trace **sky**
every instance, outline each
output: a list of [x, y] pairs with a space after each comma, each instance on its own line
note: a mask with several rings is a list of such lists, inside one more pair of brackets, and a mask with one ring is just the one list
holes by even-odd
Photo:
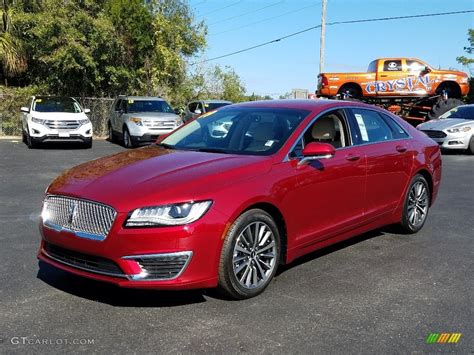
[[[380, 57], [417, 57], [434, 67], [446, 69], [453, 68], [469, 72], [469, 69], [456, 62], [456, 56], [469, 55], [462, 49], [468, 45], [467, 29], [474, 28], [474, 13], [367, 23], [326, 26], [325, 72], [336, 72], [366, 71], [369, 62]], [[208, 27], [207, 48], [196, 60], [208, 59], [266, 42], [320, 24], [321, 20], [321, 0], [188, 0], [197, 21], [205, 21]], [[320, 29], [315, 29], [282, 41], [229, 57], [211, 61], [207, 65], [217, 64], [232, 67], [242, 79], [248, 94], [270, 95], [276, 97], [297, 88], [314, 92], [319, 71]], [[474, 0], [328, 0], [326, 22], [468, 10], [474, 10]]]

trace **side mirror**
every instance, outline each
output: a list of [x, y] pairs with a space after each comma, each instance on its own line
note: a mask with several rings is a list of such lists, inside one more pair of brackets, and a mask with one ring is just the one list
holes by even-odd
[[298, 164], [299, 165], [306, 164], [313, 160], [323, 159], [327, 159], [331, 158], [335, 155], [336, 151], [332, 145], [327, 143], [323, 143], [311, 142], [303, 149], [302, 153], [303, 157]]
[[194, 113], [199, 115], [200, 114], [202, 113], [200, 109], [196, 109], [194, 112]]
[[430, 68], [427, 66], [425, 66], [423, 70], [423, 73], [430, 73], [432, 71], [431, 68]]
[[21, 107], [20, 111], [25, 113], [29, 113], [30, 112], [29, 108], [25, 107]]
[[91, 112], [90, 109], [86, 108], [85, 107], [84, 112], [85, 114], [89, 114]]

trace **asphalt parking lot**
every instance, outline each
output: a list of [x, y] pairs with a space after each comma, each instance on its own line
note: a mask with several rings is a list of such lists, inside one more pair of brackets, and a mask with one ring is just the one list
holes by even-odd
[[[50, 146], [46, 149], [29, 150], [20, 141], [0, 140], [0, 315], [0, 353], [121, 352], [192, 353], [196, 352], [307, 353], [384, 353], [443, 352], [472, 353], [474, 349], [474, 179], [474, 156], [451, 154], [443, 156], [443, 181], [437, 202], [431, 211], [424, 229], [416, 235], [409, 236], [397, 234], [390, 228], [365, 234], [343, 243], [311, 254], [280, 270], [275, 280], [260, 297], [244, 301], [226, 301], [209, 291], [168, 292], [128, 290], [75, 277], [38, 262], [36, 256], [39, 241], [38, 222], [43, 192], [47, 186], [61, 171], [85, 161], [125, 149], [105, 141], [95, 141], [93, 148], [89, 150]], [[458, 344], [425, 344], [428, 333], [463, 333]], [[69, 344], [86, 339], [90, 344]]]

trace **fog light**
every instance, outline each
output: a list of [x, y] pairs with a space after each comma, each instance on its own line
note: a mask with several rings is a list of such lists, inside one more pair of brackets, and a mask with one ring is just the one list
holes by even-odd
[[40, 134], [40, 132], [38, 130], [34, 129], [33, 128], [33, 133], [36, 134]]

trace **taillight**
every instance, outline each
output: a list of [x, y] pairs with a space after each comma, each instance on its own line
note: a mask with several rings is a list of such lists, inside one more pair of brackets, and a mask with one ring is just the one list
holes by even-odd
[[328, 85], [329, 84], [328, 80], [327, 76], [326, 78], [323, 74], [320, 74], [319, 76], [321, 87], [324, 87]]

